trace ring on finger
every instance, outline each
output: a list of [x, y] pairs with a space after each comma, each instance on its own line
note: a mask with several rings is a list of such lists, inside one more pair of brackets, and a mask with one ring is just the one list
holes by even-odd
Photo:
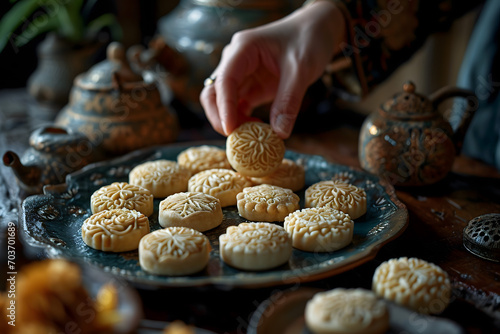
[[206, 87], [210, 86], [214, 84], [216, 79], [216, 75], [211, 75], [211, 76], [205, 79], [204, 82], [204, 87]]

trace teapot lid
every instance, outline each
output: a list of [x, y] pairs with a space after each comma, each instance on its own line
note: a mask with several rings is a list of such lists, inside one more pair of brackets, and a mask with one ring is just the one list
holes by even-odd
[[85, 73], [78, 76], [76, 83], [81, 87], [87, 89], [113, 88], [124, 83], [143, 83], [144, 81], [143, 77], [132, 70], [130, 65], [127, 59], [125, 49], [121, 43], [117, 42], [111, 42], [107, 48], [107, 59], [100, 62], [93, 66]]
[[434, 115], [434, 107], [432, 101], [425, 96], [415, 92], [416, 88], [415, 84], [409, 80], [403, 86], [403, 91], [395, 94], [391, 99], [382, 104], [380, 111], [386, 116], [396, 118], [419, 119], [428, 117]]

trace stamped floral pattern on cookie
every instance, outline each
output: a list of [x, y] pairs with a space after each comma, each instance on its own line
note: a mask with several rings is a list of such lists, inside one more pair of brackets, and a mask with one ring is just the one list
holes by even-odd
[[386, 305], [384, 301], [377, 298], [372, 291], [359, 288], [353, 289], [336, 288], [332, 290], [317, 293], [306, 305], [305, 314], [306, 323], [311, 330], [316, 333], [355, 333], [378, 334], [386, 333], [389, 328], [389, 313]]
[[210, 170], [203, 171], [194, 175], [189, 179], [188, 186], [188, 191], [193, 192], [202, 192], [213, 196], [219, 199], [222, 207], [236, 205], [236, 195], [246, 187], [252, 186], [253, 184], [249, 179], [232, 170], [224, 169], [212, 169]]
[[327, 206], [347, 213], [353, 219], [358, 218], [365, 214], [367, 209], [366, 196], [366, 191], [351, 184], [336, 180], [337, 181], [321, 181], [314, 184], [307, 188], [305, 194], [305, 207], [318, 207]]
[[143, 163], [133, 168], [129, 174], [129, 183], [141, 186], [151, 191], [155, 198], [165, 197], [178, 192], [186, 191], [188, 181], [191, 176], [191, 172], [187, 169], [178, 165], [176, 161], [164, 160], [156, 160]]
[[83, 241], [92, 248], [104, 251], [121, 252], [133, 250], [137, 249], [140, 239], [150, 231], [148, 218], [143, 214], [135, 210], [121, 209], [114, 209], [112, 210], [107, 210], [94, 214], [85, 220], [81, 229]]
[[351, 243], [353, 237], [354, 223], [349, 215], [329, 207], [322, 207], [318, 208], [308, 208], [296, 211], [285, 217], [284, 223], [284, 227], [291, 236], [294, 247], [301, 250], [312, 252], [328, 252], [335, 251], [344, 247]]
[[210, 169], [232, 169], [232, 168], [227, 158], [225, 150], [214, 146], [202, 145], [203, 146], [191, 147], [183, 151], [178, 155], [177, 160], [179, 165], [188, 169], [192, 172], [193, 175], [199, 172]]
[[271, 185], [265, 184], [256, 186], [244, 188], [237, 196], [237, 205], [240, 216], [249, 220], [254, 221], [272, 222], [277, 221], [283, 221], [287, 215], [301, 208], [299, 204], [300, 199], [299, 196], [289, 189]]
[[189, 227], [201, 232], [211, 229], [221, 224], [223, 218], [223, 214], [220, 202], [216, 197], [200, 192], [182, 192], [170, 196], [160, 202], [158, 219], [161, 227], [176, 226], [182, 226]]
[[372, 282], [372, 289], [377, 295], [412, 309], [418, 312], [426, 314], [439, 314], [447, 307], [450, 301], [451, 293], [451, 284], [447, 273], [437, 265], [418, 258], [412, 258], [402, 257], [395, 259], [391, 259], [380, 264], [375, 271]]
[[155, 231], [147, 235], [141, 240], [139, 248], [139, 259], [141, 267], [146, 271], [154, 274], [171, 275], [185, 275], [194, 273], [203, 269], [208, 262], [211, 248], [208, 238], [202, 233], [190, 228], [182, 227], [169, 227], [167, 228]]
[[277, 169], [272, 173], [266, 176], [260, 177], [251, 177], [252, 182], [256, 184], [267, 184], [274, 185], [289, 189], [293, 191], [299, 191], [304, 187], [305, 183], [305, 171], [304, 167], [298, 164], [292, 160], [285, 158]]
[[261, 177], [272, 173], [279, 167], [284, 157], [285, 151], [285, 145], [282, 139], [281, 140], [268, 124], [259, 122], [248, 122], [243, 124], [231, 133], [228, 137], [226, 143], [226, 149], [227, 157], [232, 167], [237, 171], [246, 176]]
[[259, 222], [261, 223], [241, 223], [237, 226], [232, 226], [228, 227], [225, 234], [220, 235], [219, 239], [220, 245], [220, 256], [224, 262], [236, 268], [248, 270], [263, 270], [272, 268], [280, 265], [286, 263], [291, 255], [292, 249], [291, 241], [287, 232], [280, 226], [275, 224]]
[[152, 215], [154, 210], [153, 205], [153, 196], [150, 191], [142, 187], [136, 185], [132, 185], [126, 182], [113, 182], [115, 183], [102, 187], [92, 194], [91, 199], [91, 209], [93, 214], [101, 211], [122, 208], [132, 210], [136, 210], [147, 216]]

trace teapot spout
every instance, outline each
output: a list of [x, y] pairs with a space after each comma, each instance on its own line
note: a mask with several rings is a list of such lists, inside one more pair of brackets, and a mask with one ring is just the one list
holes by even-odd
[[26, 166], [22, 164], [20, 159], [18, 155], [11, 151], [7, 151], [3, 156], [3, 162], [6, 167], [11, 167], [16, 177], [23, 187], [23, 188], [31, 190], [40, 188], [40, 184], [41, 171], [38, 167], [34, 166]]
[[449, 115], [448, 120], [453, 130], [453, 139], [457, 154], [461, 151], [466, 132], [472, 120], [472, 118], [478, 107], [478, 99], [473, 91], [456, 87], [444, 87], [430, 96], [430, 98], [435, 108], [447, 98], [458, 97], [465, 99], [467, 105], [464, 109], [460, 104], [456, 103], [452, 111]]

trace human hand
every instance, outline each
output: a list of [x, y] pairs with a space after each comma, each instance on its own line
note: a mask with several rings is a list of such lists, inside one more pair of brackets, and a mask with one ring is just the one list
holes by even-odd
[[236, 33], [229, 44], [224, 48], [220, 62], [214, 72], [217, 79], [213, 84], [204, 88], [200, 96], [200, 101], [211, 124], [216, 131], [227, 136], [237, 127], [244, 122], [257, 120], [251, 116], [253, 108], [272, 101], [270, 112], [270, 122], [274, 131], [283, 139], [288, 138], [292, 130], [304, 96], [308, 87], [321, 76], [334, 54], [340, 51], [339, 45], [345, 34], [345, 21], [340, 11], [332, 2], [318, 1], [309, 6], [301, 8], [284, 18], [266, 25]]

